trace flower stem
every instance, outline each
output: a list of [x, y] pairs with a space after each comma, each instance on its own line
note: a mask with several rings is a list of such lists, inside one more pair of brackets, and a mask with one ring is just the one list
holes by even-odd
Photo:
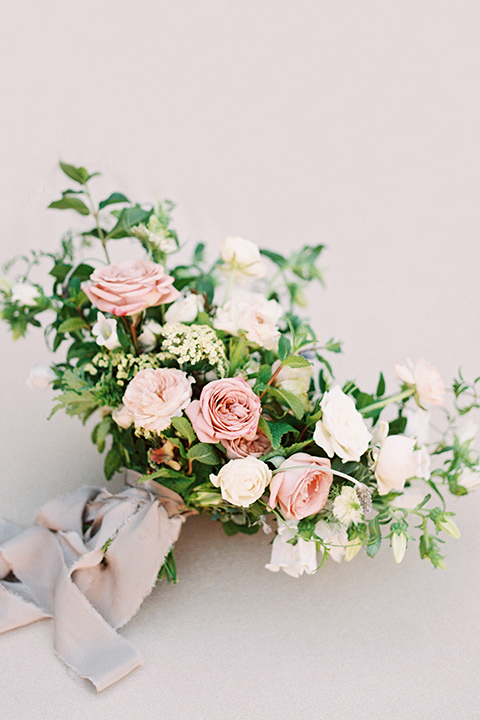
[[365, 414], [384, 407], [389, 404], [401, 400], [405, 399], [411, 396], [415, 393], [415, 388], [411, 387], [393, 395], [385, 397], [383, 399], [371, 404], [364, 407], [360, 408], [360, 413]]
[[276, 370], [271, 376], [267, 383], [267, 387], [263, 390], [259, 397], [260, 401], [263, 398], [267, 391], [269, 386], [271, 386], [280, 372], [283, 367], [283, 363], [280, 363], [279, 367]]

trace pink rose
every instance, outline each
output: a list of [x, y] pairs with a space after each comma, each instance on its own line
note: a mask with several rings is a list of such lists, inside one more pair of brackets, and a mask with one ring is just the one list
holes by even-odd
[[200, 441], [208, 443], [217, 443], [222, 440], [230, 440], [238, 438], [253, 440], [256, 435], [261, 412], [261, 405], [260, 400], [245, 380], [240, 377], [222, 379], [208, 383], [203, 389], [199, 400], [195, 400], [190, 404], [186, 413], [189, 418]]
[[268, 505], [274, 509], [278, 503], [285, 517], [298, 520], [317, 513], [325, 506], [328, 496], [333, 477], [332, 473], [323, 470], [331, 467], [330, 461], [325, 458], [314, 457], [304, 453], [296, 453], [284, 461], [279, 467], [280, 472], [274, 475], [270, 485], [271, 494]]
[[158, 369], [148, 368], [137, 373], [129, 384], [123, 397], [125, 411], [131, 414], [135, 427], [159, 433], [170, 426], [172, 417], [180, 416], [183, 409], [189, 405], [191, 399], [193, 378], [187, 376], [185, 372], [177, 369], [163, 368]]
[[226, 440], [222, 440], [221, 443], [227, 451], [227, 455], [228, 459], [237, 459], [251, 457], [259, 458], [269, 452], [271, 448], [271, 443], [259, 427], [255, 436], [252, 440], [242, 437]]
[[173, 278], [165, 274], [163, 266], [149, 261], [127, 261], [108, 265], [93, 272], [88, 282], [82, 284], [82, 288], [88, 298], [100, 311], [119, 316], [134, 315], [150, 307], [172, 302], [179, 297], [179, 293], [173, 286]]

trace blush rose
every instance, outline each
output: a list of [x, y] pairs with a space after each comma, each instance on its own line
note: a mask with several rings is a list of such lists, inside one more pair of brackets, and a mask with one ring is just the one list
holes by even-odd
[[275, 474], [270, 485], [270, 492], [269, 507], [274, 508], [279, 505], [285, 517], [298, 520], [317, 513], [325, 506], [328, 496], [333, 477], [332, 473], [327, 471], [332, 466], [328, 459], [311, 456], [305, 453], [296, 453], [284, 461], [278, 468], [279, 472]]
[[235, 378], [226, 378], [210, 382], [203, 388], [199, 400], [192, 401], [186, 412], [200, 441], [207, 443], [217, 443], [223, 440], [231, 440], [242, 437], [252, 441], [256, 435], [261, 412], [261, 405], [260, 400], [245, 380], [239, 376]]
[[179, 293], [173, 286], [173, 278], [165, 274], [163, 266], [149, 261], [127, 261], [111, 264], [95, 270], [90, 277], [89, 281], [82, 284], [82, 288], [88, 298], [99, 310], [118, 316], [131, 316], [141, 312], [147, 308], [174, 301], [179, 297]]
[[259, 427], [255, 436], [252, 440], [242, 437], [226, 440], [222, 440], [221, 443], [226, 450], [228, 459], [234, 459], [250, 457], [254, 457], [258, 458], [270, 451], [272, 446], [269, 440]]

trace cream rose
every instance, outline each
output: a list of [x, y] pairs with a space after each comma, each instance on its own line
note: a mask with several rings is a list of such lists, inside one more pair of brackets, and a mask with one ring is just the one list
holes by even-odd
[[223, 499], [236, 506], [248, 507], [262, 496], [272, 477], [272, 473], [266, 464], [254, 457], [238, 459], [233, 459], [223, 466], [217, 475], [211, 474], [210, 479], [214, 487], [220, 487]]
[[396, 364], [395, 369], [398, 377], [407, 384], [415, 388], [415, 392], [416, 398], [420, 406], [430, 405], [443, 406], [445, 403], [445, 390], [443, 381], [438, 370], [422, 358], [414, 365], [408, 358], [405, 362], [400, 362]]
[[331, 466], [330, 461], [324, 458], [315, 457], [304, 453], [296, 453], [283, 461], [273, 479], [270, 488], [271, 493], [268, 505], [274, 509], [278, 503], [285, 517], [297, 520], [317, 513], [325, 506], [333, 477], [332, 473], [327, 471]]
[[125, 261], [120, 263], [108, 265], [93, 272], [88, 282], [82, 284], [82, 288], [88, 298], [99, 310], [119, 316], [130, 316], [141, 312], [147, 308], [174, 301], [180, 294], [173, 286], [173, 278], [165, 274], [162, 266], [151, 261]]
[[261, 412], [261, 401], [242, 377], [219, 379], [211, 382], [202, 389], [199, 400], [194, 400], [188, 408], [186, 413], [189, 418], [200, 441], [208, 443], [217, 443], [222, 440], [232, 440], [238, 438], [254, 439], [256, 435]]
[[137, 373], [129, 384], [123, 397], [123, 401], [126, 412], [131, 414], [135, 427], [159, 433], [170, 426], [172, 417], [181, 415], [182, 410], [188, 406], [191, 398], [193, 378], [187, 376], [185, 372], [177, 369], [165, 368], [156, 369], [148, 368]]
[[316, 424], [314, 435], [314, 441], [331, 457], [335, 454], [345, 461], [359, 461], [361, 456], [365, 453], [372, 437], [365, 424], [362, 416], [356, 408], [353, 398], [345, 394], [337, 384], [325, 393], [321, 401], [322, 417]]
[[220, 243], [220, 254], [222, 259], [227, 266], [227, 271], [235, 271], [235, 279], [240, 282], [249, 277], [260, 278], [265, 276], [266, 272], [266, 268], [265, 264], [262, 260], [258, 246], [253, 242], [240, 237], [228, 236]]
[[283, 308], [274, 300], [267, 300], [264, 295], [256, 293], [247, 293], [227, 302], [223, 307], [218, 309], [213, 323], [216, 328], [233, 335], [239, 335], [240, 331], [244, 331], [248, 341], [271, 350], [276, 348], [280, 335], [277, 325], [283, 314]]
[[414, 475], [414, 447], [415, 443], [414, 439], [401, 435], [393, 435], [387, 437], [382, 444], [376, 460], [375, 473], [379, 495], [385, 495], [392, 491], [399, 492], [403, 490], [406, 480]]

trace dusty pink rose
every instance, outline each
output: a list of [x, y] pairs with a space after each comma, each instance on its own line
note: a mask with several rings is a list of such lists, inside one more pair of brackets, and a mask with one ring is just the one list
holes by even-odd
[[82, 284], [82, 288], [89, 299], [100, 311], [119, 316], [135, 315], [149, 307], [171, 302], [179, 297], [179, 293], [173, 286], [173, 278], [165, 274], [163, 266], [149, 261], [127, 261], [108, 265], [93, 272], [88, 282]]
[[135, 427], [140, 428], [158, 433], [170, 426], [172, 417], [181, 415], [182, 410], [188, 406], [191, 398], [193, 378], [187, 376], [185, 372], [177, 369], [165, 368], [156, 369], [148, 368], [137, 373], [129, 384], [123, 397], [123, 401], [126, 411], [131, 414]]
[[256, 435], [261, 412], [261, 405], [260, 400], [245, 380], [240, 377], [222, 379], [210, 382], [203, 389], [199, 399], [192, 402], [186, 412], [200, 441], [208, 443], [217, 443], [222, 440], [232, 440], [238, 438], [253, 440]]
[[227, 459], [237, 459], [251, 457], [259, 458], [271, 450], [271, 443], [259, 427], [255, 436], [252, 440], [244, 437], [226, 440], [222, 440], [221, 443], [227, 451]]
[[333, 477], [332, 473], [324, 471], [332, 466], [327, 458], [314, 457], [304, 453], [296, 453], [284, 461], [278, 469], [282, 471], [274, 475], [270, 485], [271, 494], [268, 505], [273, 509], [278, 503], [285, 517], [298, 520], [318, 512], [325, 506], [328, 496]]

